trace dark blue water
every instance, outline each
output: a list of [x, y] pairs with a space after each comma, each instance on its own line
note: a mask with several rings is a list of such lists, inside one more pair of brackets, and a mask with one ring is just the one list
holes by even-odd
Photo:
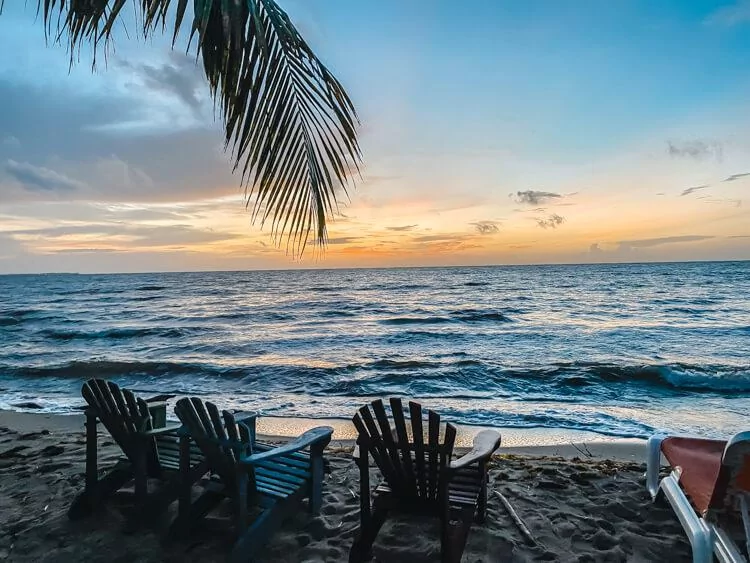
[[645, 436], [657, 428], [722, 436], [746, 428], [750, 419], [750, 262], [714, 263], [298, 271], [124, 275], [0, 276], [0, 408], [15, 408], [30, 401], [51, 412], [64, 412], [79, 403], [78, 390], [83, 379], [98, 375], [143, 391], [205, 394], [231, 405], [275, 415], [349, 418], [357, 406], [377, 395], [415, 396], [460, 423], [517, 427], [550, 427], [593, 431], [616, 436]]

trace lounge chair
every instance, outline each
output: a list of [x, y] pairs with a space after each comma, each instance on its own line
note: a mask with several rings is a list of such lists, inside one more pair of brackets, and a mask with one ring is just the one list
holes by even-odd
[[[694, 563], [712, 562], [714, 553], [721, 562], [736, 563], [748, 561], [727, 532], [724, 525], [731, 516], [741, 516], [746, 538], [746, 552], [750, 551], [750, 517], [748, 510], [750, 503], [750, 432], [742, 432], [725, 441], [686, 437], [654, 435], [648, 442], [647, 478], [647, 489], [654, 500], [660, 492], [666, 497], [679, 519], [691, 543]], [[672, 469], [671, 473], [659, 482], [659, 473], [662, 453]]]
[[[137, 397], [130, 391], [101, 379], [91, 379], [82, 385], [82, 395], [87, 404], [85, 408], [86, 452], [85, 489], [73, 502], [68, 512], [70, 519], [76, 519], [88, 515], [129, 482], [134, 481], [135, 508], [129, 518], [129, 526], [145, 523], [160, 515], [167, 506], [177, 498], [179, 491], [179, 455], [177, 430], [180, 425], [166, 425], [166, 400], [171, 397], [163, 395], [145, 400]], [[125, 455], [103, 476], [99, 478], [97, 426], [100, 421]], [[207, 466], [199, 453], [194, 450], [188, 461], [190, 467], [185, 476], [194, 481], [207, 471]], [[161, 487], [151, 495], [148, 491], [148, 478], [155, 478], [161, 481]]]
[[[331, 439], [333, 429], [326, 426], [317, 427], [278, 448], [256, 441], [255, 430], [256, 415], [247, 415], [241, 420], [226, 410], [221, 413], [214, 404], [195, 398], [183, 398], [176, 403], [175, 412], [187, 431], [183, 436], [182, 449], [187, 452], [187, 440], [194, 440], [208, 461], [212, 475], [200, 496], [193, 501], [191, 486], [187, 480], [180, 496], [178, 516], [173, 526], [173, 533], [186, 534], [199, 525], [205, 516], [227, 498], [231, 501], [234, 530], [236, 541], [230, 556], [230, 561], [245, 561], [252, 558], [272, 535], [286, 517], [296, 513], [303, 498], [308, 496], [310, 513], [317, 514], [321, 507], [324, 465], [323, 451]], [[254, 506], [260, 509], [260, 514], [251, 522], [248, 510]]]
[[[423, 411], [419, 403], [409, 402], [410, 421], [406, 421], [401, 399], [389, 399], [394, 426], [390, 424], [383, 402], [379, 399], [361, 408], [352, 420], [359, 434], [354, 457], [360, 469], [360, 528], [350, 552], [349, 562], [358, 562], [368, 559], [375, 539], [389, 512], [394, 509], [437, 516], [441, 521], [441, 559], [444, 563], [460, 561], [472, 521], [483, 522], [487, 503], [487, 463], [500, 445], [501, 437], [496, 431], [484, 430], [475, 437], [473, 449], [458, 460], [451, 461], [457, 429], [448, 422], [441, 431], [440, 416], [432, 410]], [[384, 478], [371, 494], [369, 478], [369, 459], [370, 455]]]

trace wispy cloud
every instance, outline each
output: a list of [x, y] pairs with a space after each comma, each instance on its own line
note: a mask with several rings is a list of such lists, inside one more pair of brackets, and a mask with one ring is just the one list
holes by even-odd
[[750, 176], [750, 172], [746, 173], [740, 173], [731, 175], [722, 181], [725, 182], [732, 182], [747, 176]]
[[471, 223], [471, 224], [479, 234], [483, 235], [487, 235], [497, 233], [499, 230], [499, 224], [494, 221], [484, 220], [486, 221], [482, 221]]
[[729, 205], [738, 208], [742, 207], [742, 199], [723, 198], [711, 198], [707, 197], [705, 198], [698, 198], [703, 200], [703, 202], [707, 204], [722, 205]]
[[176, 52], [171, 52], [169, 62], [160, 65], [138, 64], [132, 63], [122, 60], [117, 61], [120, 67], [133, 73], [148, 90], [173, 96], [193, 111], [196, 115], [200, 114], [206, 96], [200, 94], [206, 91], [205, 79], [201, 69], [196, 63], [195, 58]]
[[443, 242], [456, 241], [461, 241], [467, 238], [465, 235], [445, 234], [439, 234], [437, 235], [426, 235], [415, 237], [413, 240], [416, 242], [434, 242], [439, 241]]
[[417, 227], [419, 225], [413, 224], [415, 225], [396, 226], [392, 226], [386, 227], [386, 230], [397, 232], [404, 232], [411, 231]]
[[28, 163], [22, 163], [9, 159], [6, 164], [5, 169], [6, 173], [22, 184], [24, 188], [30, 191], [55, 192], [67, 192], [74, 191], [82, 187], [83, 184], [53, 170], [46, 168], [32, 165]]
[[561, 225], [565, 222], [565, 218], [557, 214], [553, 213], [546, 218], [535, 218], [538, 226], [545, 229], [551, 228], [554, 229]]
[[696, 242], [715, 238], [714, 236], [692, 235], [686, 235], [682, 236], [676, 236], [652, 238], [631, 240], [620, 241], [619, 245], [621, 249], [642, 248], [652, 247], [667, 244], [683, 243], [692, 242]]
[[328, 239], [327, 243], [330, 245], [341, 245], [355, 243], [360, 241], [362, 239], [359, 237], [334, 237]]
[[730, 27], [750, 22], [750, 0], [740, 0], [732, 4], [720, 8], [709, 15], [705, 22], [710, 25], [718, 25]]
[[[163, 226], [132, 226], [122, 223], [91, 223], [78, 225], [68, 225], [44, 228], [11, 231], [8, 233], [19, 239], [53, 246], [64, 245], [70, 248], [81, 248], [81, 244], [90, 250], [93, 238], [103, 247], [133, 250], [158, 247], [182, 247], [223, 242], [240, 238], [242, 235], [236, 233], [224, 232], [182, 224]], [[61, 249], [55, 247], [55, 252]]]
[[562, 197], [562, 195], [557, 193], [543, 191], [529, 190], [524, 191], [517, 191], [516, 193], [510, 195], [519, 203], [533, 205], [539, 205], [553, 199], [557, 199]]
[[723, 148], [722, 144], [714, 141], [693, 140], [675, 142], [671, 141], [667, 141], [667, 153], [674, 158], [689, 158], [699, 160], [710, 158], [721, 160], [723, 156]]
[[2, 139], [2, 142], [0, 142], [0, 145], [8, 147], [20, 147], [21, 143], [19, 139], [15, 136], [9, 135]]
[[682, 196], [686, 196], [699, 190], [702, 190], [709, 187], [709, 185], [699, 185], [701, 186], [696, 186], [688, 188], [683, 190], [680, 195]]

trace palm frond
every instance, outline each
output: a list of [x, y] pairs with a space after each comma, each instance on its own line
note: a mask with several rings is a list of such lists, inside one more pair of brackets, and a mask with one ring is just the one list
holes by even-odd
[[[243, 185], [253, 220], [260, 219], [261, 226], [269, 222], [274, 239], [280, 243], [285, 240], [288, 251], [300, 256], [313, 233], [318, 244], [326, 244], [326, 221], [337, 208], [337, 194], [353, 186], [352, 175], [360, 170], [361, 154], [357, 137], [358, 120], [355, 108], [341, 84], [317, 57], [282, 9], [272, 0], [193, 0], [194, 19], [190, 31], [190, 43], [197, 38], [197, 47], [214, 100], [219, 104], [224, 123], [226, 149], [231, 150], [235, 170], [241, 168]], [[189, 0], [38, 0], [47, 35], [56, 41], [67, 41], [72, 55], [85, 43], [92, 44], [95, 53], [109, 41], [125, 7], [134, 4], [142, 32], [147, 37], [158, 31], [165, 31], [171, 20], [173, 45], [185, 21]]]

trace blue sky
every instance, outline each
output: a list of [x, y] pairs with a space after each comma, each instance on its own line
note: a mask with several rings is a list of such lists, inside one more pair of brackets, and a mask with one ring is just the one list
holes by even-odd
[[[750, 171], [750, 2], [486, 2], [398, 1], [288, 0], [280, 2], [315, 50], [346, 86], [360, 112], [366, 176], [330, 229], [332, 242], [323, 260], [306, 258], [301, 266], [465, 264], [750, 258], [750, 179], [740, 175]], [[292, 267], [301, 265], [270, 244], [269, 233], [249, 223], [238, 182], [221, 150], [221, 134], [199, 69], [181, 48], [171, 51], [167, 37], [145, 42], [118, 35], [115, 50], [93, 75], [88, 52], [70, 72], [64, 47], [45, 46], [42, 24], [35, 20], [35, 7], [7, 1], [0, 29], [0, 272], [66, 270], [94, 271]]]

